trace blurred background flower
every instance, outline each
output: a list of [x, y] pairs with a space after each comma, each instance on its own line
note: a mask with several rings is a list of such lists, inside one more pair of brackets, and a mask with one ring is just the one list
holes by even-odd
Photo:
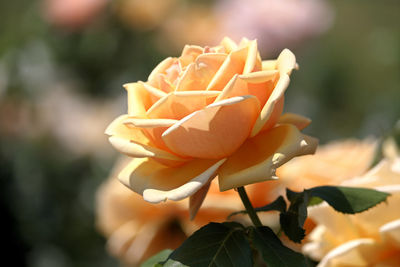
[[386, 203], [381, 203], [376, 207], [362, 213], [354, 215], [346, 215], [336, 212], [330, 207], [324, 203], [309, 209], [311, 218], [316, 222], [317, 226], [310, 234], [308, 238], [309, 242], [304, 245], [303, 251], [313, 259], [322, 262], [317, 266], [342, 266], [346, 265], [359, 266], [398, 266], [400, 263], [399, 252], [400, 254], [400, 211], [398, 208], [400, 204], [400, 158], [385, 158], [374, 168], [363, 176], [354, 178], [342, 184], [346, 185], [360, 187], [368, 187], [387, 192], [391, 194]]
[[[3, 226], [3, 242], [6, 246], [3, 262], [11, 261], [17, 266], [115, 266], [118, 262], [105, 252], [106, 239], [95, 229], [95, 210], [94, 198], [97, 187], [108, 177], [117, 155], [108, 145], [102, 133], [110, 119], [126, 111], [125, 93], [122, 84], [139, 80], [146, 80], [151, 70], [165, 57], [178, 54], [186, 43], [212, 45], [224, 35], [242, 35], [267, 43], [261, 49], [269, 58], [275, 58], [284, 45], [294, 51], [301, 69], [293, 73], [292, 83], [287, 92], [285, 111], [299, 113], [313, 119], [313, 123], [305, 130], [306, 134], [317, 136], [323, 144], [333, 140], [351, 138], [363, 140], [368, 137], [378, 138], [387, 133], [400, 117], [400, 75], [400, 26], [398, 18], [400, 4], [397, 0], [365, 1], [345, 0], [305, 1], [231, 1], [161, 0], [157, 1], [107, 0], [64, 1], [60, 0], [18, 0], [0, 2], [0, 204]], [[257, 207], [266, 203], [265, 195], [253, 192], [253, 201]], [[277, 11], [272, 13], [263, 6], [266, 2]]]
[[225, 33], [233, 38], [238, 39], [244, 36], [251, 39], [255, 37], [258, 41], [261, 52], [265, 55], [278, 54], [283, 47], [292, 48], [300, 45], [302, 41], [320, 34], [329, 29], [333, 22], [333, 10], [327, 1], [323, 0], [250, 0], [246, 1], [236, 0], [220, 0], [216, 7], [217, 17], [220, 18], [221, 28], [221, 32]]

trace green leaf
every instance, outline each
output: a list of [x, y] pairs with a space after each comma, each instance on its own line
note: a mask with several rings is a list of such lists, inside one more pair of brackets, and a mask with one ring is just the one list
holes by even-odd
[[337, 211], [344, 213], [351, 214], [362, 212], [369, 209], [386, 200], [390, 194], [383, 192], [377, 191], [372, 189], [362, 188], [347, 187], [337, 186], [322, 186], [309, 189], [310, 195], [314, 197], [318, 197], [324, 200]]
[[170, 249], [165, 249], [154, 255], [147, 260], [143, 263], [142, 262], [141, 267], [154, 267], [163, 266], [159, 263], [165, 261], [171, 253], [173, 251]]
[[253, 260], [251, 248], [243, 226], [237, 223], [231, 222], [227, 223], [211, 223], [203, 227], [197, 231], [191, 236], [177, 249], [170, 255], [164, 266], [179, 266], [186, 265], [192, 267], [214, 266], [251, 267], [253, 266]]
[[264, 227], [253, 228], [255, 227], [250, 228], [251, 230], [250, 234], [252, 242], [254, 246], [261, 255], [268, 267], [296, 267], [307, 266], [305, 257], [302, 254], [298, 253], [283, 245], [279, 238], [275, 234], [269, 227], [262, 226]]
[[318, 197], [311, 197], [309, 200], [308, 204], [309, 208], [311, 206], [317, 205], [323, 202], [323, 199], [322, 199]]
[[309, 201], [309, 193], [306, 191], [300, 192], [294, 192], [288, 189], [287, 190], [287, 197], [291, 203], [287, 211], [280, 214], [280, 222], [282, 229], [289, 239], [299, 244], [305, 236], [305, 231], [303, 228], [304, 223], [307, 217], [307, 208]]

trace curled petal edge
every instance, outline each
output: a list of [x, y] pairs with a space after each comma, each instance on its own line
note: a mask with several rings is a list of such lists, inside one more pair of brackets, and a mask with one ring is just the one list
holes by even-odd
[[125, 169], [122, 170], [118, 176], [118, 178], [122, 183], [136, 192], [143, 195], [143, 199], [148, 202], [153, 203], [159, 203], [168, 200], [178, 201], [186, 198], [194, 194], [210, 181], [214, 177], [217, 170], [225, 161], [227, 159], [221, 159], [208, 168], [204, 171], [198, 175], [182, 185], [177, 187], [170, 190], [163, 190], [152, 188], [153, 186], [147, 181], [137, 181], [137, 184], [133, 184], [129, 176], [135, 171], [135, 166], [131, 166], [128, 164]]

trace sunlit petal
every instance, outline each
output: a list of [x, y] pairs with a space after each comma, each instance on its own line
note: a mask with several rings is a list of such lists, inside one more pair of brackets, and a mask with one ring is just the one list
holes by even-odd
[[307, 154], [311, 154], [315, 151], [318, 141], [310, 137], [303, 135], [293, 125], [280, 125], [268, 131], [261, 133], [255, 137], [247, 140], [233, 155], [229, 156], [227, 160], [218, 171], [219, 183], [221, 191], [230, 189], [249, 184], [263, 181], [274, 178], [276, 169], [280, 166], [294, 157]]
[[134, 191], [142, 195], [146, 201], [153, 203], [159, 203], [168, 199], [177, 201], [183, 199], [192, 195], [206, 184], [207, 184], [210, 178], [214, 177], [215, 173], [218, 168], [225, 160], [192, 160], [176, 168], [165, 166], [151, 159], [145, 158], [136, 158], [131, 161], [120, 173], [118, 177], [122, 183], [129, 187]]
[[256, 97], [252, 96], [242, 96], [228, 99], [209, 105], [205, 109], [197, 111], [184, 118], [164, 132], [162, 136], [165, 143], [172, 151], [178, 155], [195, 157], [196, 158], [222, 158], [234, 152], [246, 139], [249, 135], [250, 131], [259, 112], [259, 103]]
[[279, 118], [278, 123], [283, 124], [290, 124], [294, 125], [300, 130], [301, 130], [307, 127], [311, 122], [311, 121], [309, 118], [302, 116], [298, 114], [290, 113], [285, 113]]
[[284, 93], [289, 85], [290, 80], [288, 74], [282, 74], [277, 83], [273, 91], [267, 101], [263, 107], [259, 116], [252, 130], [251, 136], [257, 135], [260, 131], [267, 130], [274, 126], [278, 120], [281, 113], [283, 109]]

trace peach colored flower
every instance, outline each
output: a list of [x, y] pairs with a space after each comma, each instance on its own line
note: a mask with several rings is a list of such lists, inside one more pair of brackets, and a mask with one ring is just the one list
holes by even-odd
[[284, 93], [289, 84], [289, 75], [296, 66], [295, 56], [288, 50], [284, 50], [276, 60], [262, 61], [257, 50], [257, 42], [243, 39], [240, 45], [225, 37], [219, 46], [212, 47], [186, 46], [179, 58], [167, 58], [158, 65], [150, 75], [147, 82], [130, 83], [125, 85], [128, 95], [128, 113], [117, 118], [106, 129], [111, 144], [122, 153], [133, 158], [118, 175], [119, 179], [134, 191], [142, 195], [147, 202], [157, 203], [170, 199], [175, 201], [190, 197], [192, 214], [199, 207], [207, 192], [207, 187], [212, 178], [218, 175], [219, 186], [222, 191], [274, 178], [276, 168], [296, 156], [313, 153], [317, 145], [317, 139], [301, 134], [299, 130], [308, 125], [310, 121], [298, 115], [286, 114], [281, 117], [284, 100]]
[[332, 208], [325, 204], [320, 205], [309, 209], [309, 216], [317, 223], [317, 227], [313, 230], [309, 236], [309, 242], [303, 248], [303, 252], [307, 254], [314, 259], [321, 261], [319, 266], [400, 266], [400, 158], [394, 159], [385, 159], [379, 163], [376, 167], [363, 176], [346, 181], [343, 185], [374, 188], [379, 190], [388, 192], [392, 194], [386, 203], [382, 203], [375, 207], [365, 212], [354, 215], [346, 215], [335, 212]]
[[320, 145], [316, 151], [315, 155], [310, 155], [296, 158], [277, 169], [277, 175], [279, 179], [268, 183], [270, 200], [276, 199], [276, 197], [285, 193], [286, 188], [296, 191], [301, 191], [312, 187], [326, 185], [337, 185], [344, 181], [363, 174], [368, 170], [371, 165], [374, 158], [377, 145], [376, 141], [372, 139], [358, 140], [352, 138], [347, 140], [340, 140], [329, 143], [325, 145]]

